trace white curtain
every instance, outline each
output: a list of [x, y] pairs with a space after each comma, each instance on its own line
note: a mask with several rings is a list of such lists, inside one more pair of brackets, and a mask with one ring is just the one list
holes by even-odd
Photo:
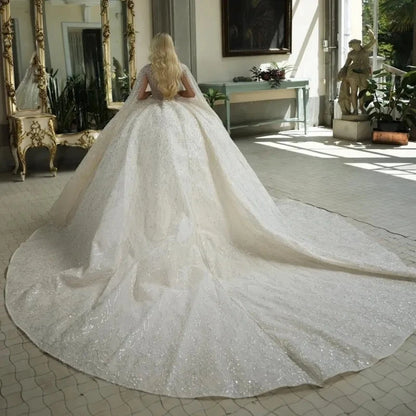
[[69, 30], [68, 33], [68, 37], [70, 53], [71, 67], [72, 75], [77, 75], [85, 72], [84, 63], [83, 43], [82, 36], [82, 30]]

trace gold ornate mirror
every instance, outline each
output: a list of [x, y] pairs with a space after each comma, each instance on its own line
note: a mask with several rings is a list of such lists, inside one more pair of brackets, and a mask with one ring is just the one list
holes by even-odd
[[38, 110], [47, 111], [46, 77], [44, 63], [43, 4], [43, 0], [14, 0], [12, 4], [11, 0], [1, 0], [1, 8], [5, 83], [7, 92], [6, 109], [9, 116], [20, 110]]
[[104, 68], [107, 106], [111, 109], [118, 110], [128, 95], [136, 77], [135, 54], [134, 2], [134, 0], [101, 0], [101, 11], [103, 42]]
[[15, 88], [14, 79], [13, 44], [13, 23], [10, 11], [10, 0], [1, 0], [0, 6], [1, 16], [2, 46], [4, 78], [6, 94], [6, 108], [7, 116], [15, 112], [16, 108]]

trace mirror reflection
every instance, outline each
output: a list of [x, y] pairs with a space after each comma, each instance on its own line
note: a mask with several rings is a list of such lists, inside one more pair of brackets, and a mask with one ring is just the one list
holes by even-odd
[[[42, 0], [45, 47], [45, 64], [47, 75], [47, 107], [56, 117], [56, 133], [65, 133], [93, 129], [98, 130], [103, 128], [111, 116], [108, 105], [113, 104], [120, 105], [127, 97], [130, 91], [131, 81], [129, 71], [134, 65], [134, 46], [133, 3], [125, 0]], [[22, 110], [36, 110], [40, 108], [38, 81], [38, 57], [36, 53], [34, 0], [15, 0], [11, 2], [12, 22], [14, 31], [13, 48], [17, 109]], [[104, 5], [108, 21], [109, 37], [107, 43], [105, 57], [103, 56], [102, 15]], [[108, 71], [106, 80], [104, 70], [104, 60]]]
[[120, 0], [110, 0], [109, 5], [110, 41], [110, 54], [112, 66], [112, 101], [115, 102], [125, 101], [130, 91], [129, 80], [129, 72], [127, 44], [125, 35], [127, 31], [127, 20], [126, 1]]
[[105, 99], [101, 28], [100, 0], [45, 0], [44, 7], [46, 46], [45, 51], [46, 69], [48, 73], [48, 98], [51, 111], [56, 117], [57, 125], [56, 129], [58, 133], [80, 131], [88, 129], [102, 129], [107, 122], [109, 117]]
[[11, 3], [11, 9], [12, 23], [14, 35], [13, 42], [14, 72], [16, 92], [16, 102], [18, 110], [36, 110], [39, 106], [39, 91], [37, 85], [37, 65], [35, 39], [33, 28], [34, 28], [34, 16], [31, 0], [16, 0]]

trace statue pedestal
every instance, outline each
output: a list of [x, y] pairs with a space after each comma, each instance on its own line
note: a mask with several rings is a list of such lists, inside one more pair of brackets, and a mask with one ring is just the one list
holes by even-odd
[[349, 119], [334, 119], [333, 126], [333, 137], [336, 138], [354, 141], [371, 141], [372, 133], [372, 127], [370, 121], [365, 119], [357, 120]]

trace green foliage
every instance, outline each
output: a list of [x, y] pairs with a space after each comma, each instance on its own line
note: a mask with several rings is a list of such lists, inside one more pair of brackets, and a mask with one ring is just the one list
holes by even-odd
[[87, 129], [102, 129], [110, 119], [110, 115], [106, 105], [104, 88], [101, 87], [98, 80], [93, 80], [88, 86], [84, 74], [68, 77], [62, 91], [60, 91], [56, 74], [51, 71], [50, 73], [47, 90], [51, 112], [56, 116], [57, 125], [56, 129], [58, 133], [76, 131], [81, 131]]
[[[416, 23], [414, 19], [416, 4], [416, 0], [379, 0], [379, 15], [378, 24], [379, 28], [378, 41], [378, 45], [379, 55], [384, 56], [387, 63], [399, 68], [406, 70], [411, 60], [412, 40], [412, 31], [415, 30]], [[363, 0], [363, 33], [365, 33], [364, 28], [366, 24], [373, 26], [373, 10], [374, 0]], [[364, 44], [368, 40], [364, 35]], [[414, 49], [416, 45], [412, 45]]]
[[373, 78], [369, 80], [368, 88], [364, 90], [360, 93], [360, 98], [364, 96], [364, 105], [371, 120], [382, 121], [401, 121], [409, 128], [416, 128], [416, 71], [411, 71], [405, 74], [401, 79], [397, 78], [393, 81], [392, 75], [384, 70], [374, 71]]
[[223, 100], [227, 100], [228, 98], [226, 95], [219, 91], [212, 88], [209, 88], [207, 92], [202, 94], [210, 106], [212, 108], [213, 108], [216, 101]]
[[413, 25], [415, 1], [413, 0], [380, 0], [380, 14], [384, 16], [384, 18], [388, 20], [387, 26], [391, 31], [398, 32], [406, 32], [412, 30]]
[[68, 96], [67, 86], [65, 86], [61, 93], [59, 90], [59, 85], [57, 77], [56, 78], [57, 70], [55, 73], [51, 70], [48, 80], [47, 92], [49, 101], [50, 110], [56, 117], [56, 122], [57, 124], [56, 129], [58, 133], [71, 131], [71, 127], [75, 116], [75, 106], [73, 101]]
[[113, 101], [118, 101], [116, 102], [122, 101], [124, 102], [127, 98], [130, 92], [130, 87], [129, 83], [130, 83], [128, 74], [119, 61], [113, 56], [113, 74], [112, 83]]

